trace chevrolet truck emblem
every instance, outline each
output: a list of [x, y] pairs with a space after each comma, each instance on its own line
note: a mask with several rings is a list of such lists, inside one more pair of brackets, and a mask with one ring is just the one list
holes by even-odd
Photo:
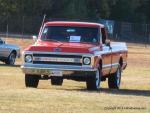
[[61, 52], [61, 48], [54, 48], [54, 50], [52, 51], [57, 52]]

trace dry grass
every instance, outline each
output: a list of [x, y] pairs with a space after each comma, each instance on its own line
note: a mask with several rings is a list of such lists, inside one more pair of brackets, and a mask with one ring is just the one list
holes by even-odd
[[[121, 88], [120, 90], [111, 90], [107, 89], [107, 82], [103, 82], [101, 85], [102, 88], [98, 91], [91, 92], [86, 90], [85, 83], [82, 83], [73, 81], [69, 81], [65, 80], [62, 87], [51, 86], [49, 81], [40, 81], [38, 89], [30, 89], [25, 88], [24, 83], [24, 76], [19, 67], [20, 66], [12, 67], [0, 64], [0, 73], [1, 71], [0, 78], [0, 113], [101, 113], [109, 112], [112, 113], [150, 113], [150, 47], [145, 48], [143, 45], [128, 44], [129, 50], [128, 67], [123, 73]], [[23, 48], [34, 42], [30, 40], [14, 39], [7, 39], [7, 42], [15, 43], [19, 45]], [[133, 107], [138, 109], [131, 109], [127, 108], [121, 109], [122, 108], [115, 109], [115, 107]], [[18, 60], [16, 64], [20, 64], [20, 60]], [[140, 110], [137, 108], [141, 108]]]

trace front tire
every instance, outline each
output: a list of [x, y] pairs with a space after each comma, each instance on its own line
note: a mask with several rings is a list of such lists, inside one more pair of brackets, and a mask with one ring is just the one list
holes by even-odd
[[110, 89], [119, 89], [120, 88], [121, 78], [121, 66], [119, 66], [117, 70], [114, 74], [111, 74], [108, 78], [108, 85]]
[[87, 78], [86, 83], [87, 89], [90, 90], [98, 90], [100, 85], [101, 78], [101, 74], [98, 69], [91, 77]]
[[12, 65], [14, 65], [15, 64], [16, 56], [15, 52], [12, 52], [9, 56], [5, 62], [5, 64]]
[[39, 82], [39, 78], [41, 78], [37, 75], [31, 75], [25, 74], [25, 83], [26, 87], [37, 88]]

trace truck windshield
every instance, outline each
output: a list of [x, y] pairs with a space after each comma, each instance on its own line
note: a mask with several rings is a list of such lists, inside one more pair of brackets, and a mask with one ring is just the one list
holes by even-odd
[[51, 41], [66, 42], [75, 42], [80, 43], [78, 42], [93, 43], [98, 43], [99, 41], [99, 35], [98, 28], [82, 27], [77, 27], [61, 26], [49, 26], [45, 27], [42, 33], [41, 40], [47, 41]]

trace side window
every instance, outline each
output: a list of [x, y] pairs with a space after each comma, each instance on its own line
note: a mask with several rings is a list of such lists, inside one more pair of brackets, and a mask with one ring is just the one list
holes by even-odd
[[105, 28], [101, 28], [102, 38], [102, 42], [104, 45], [107, 38], [107, 36]]
[[48, 31], [48, 27], [45, 27], [42, 33], [42, 37], [43, 39], [47, 39], [48, 37], [47, 38]]

